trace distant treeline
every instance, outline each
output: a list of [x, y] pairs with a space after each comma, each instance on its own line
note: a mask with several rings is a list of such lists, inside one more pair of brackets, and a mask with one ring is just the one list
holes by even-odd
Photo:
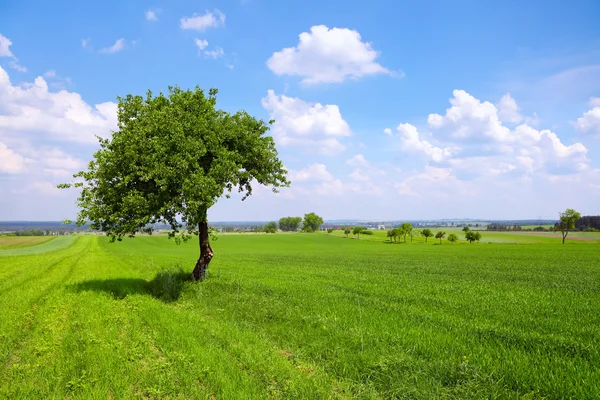
[[34, 229], [29, 230], [19, 230], [5, 234], [8, 236], [52, 236], [63, 235], [70, 232], [63, 230], [48, 230]]
[[584, 231], [600, 231], [600, 216], [583, 216], [575, 222], [575, 226], [577, 230]]

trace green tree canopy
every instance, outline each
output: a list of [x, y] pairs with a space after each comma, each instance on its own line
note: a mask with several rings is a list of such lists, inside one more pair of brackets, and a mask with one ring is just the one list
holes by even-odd
[[422, 230], [421, 229], [421, 234], [424, 238], [425, 237], [427, 243], [427, 241], [428, 237], [432, 237], [433, 235], [432, 231], [430, 229], [426, 228]]
[[581, 218], [581, 214], [573, 209], [566, 209], [565, 211], [559, 214], [560, 218], [558, 222], [554, 227], [554, 231], [560, 231], [562, 235], [562, 243], [564, 244], [569, 231], [575, 229], [575, 222]]
[[449, 233], [447, 240], [451, 242], [452, 243], [456, 242], [457, 240], [458, 242], [458, 236], [456, 234], [452, 233], [450, 235]]
[[351, 232], [352, 231], [350, 227], [349, 226], [345, 226], [343, 229], [344, 233], [346, 236], [347, 239], [348, 237], [348, 236]]
[[440, 240], [440, 244], [442, 244], [442, 239], [445, 237], [446, 233], [447, 232], [439, 231], [438, 231], [435, 236], [435, 238]]
[[265, 232], [270, 233], [275, 233], [277, 230], [278, 229], [277, 224], [275, 221], [271, 221], [265, 225]]
[[353, 235], [357, 235], [358, 237], [358, 239], [360, 239], [360, 235], [365, 229], [365, 228], [361, 226], [357, 226], [353, 228], [352, 233]]
[[[412, 224], [406, 222], [402, 224], [401, 229], [402, 235], [404, 239], [404, 242], [406, 242], [406, 237], [411, 234], [413, 228]], [[412, 240], [412, 235], [411, 237], [411, 242]]]
[[472, 244], [475, 241], [480, 241], [481, 237], [481, 234], [478, 232], [470, 231], [470, 230], [466, 232], [465, 237], [467, 241]]
[[314, 213], [307, 213], [309, 214], [305, 214], [303, 222], [303, 230], [307, 231], [308, 232], [314, 232], [318, 230], [320, 225], [323, 224], [323, 219], [319, 216]]
[[297, 231], [302, 221], [302, 217], [284, 217], [279, 219], [279, 228], [283, 231]]
[[[242, 201], [252, 194], [253, 184], [270, 186], [275, 193], [279, 187], [288, 186], [286, 171], [278, 157], [273, 138], [266, 135], [270, 125], [242, 111], [233, 114], [217, 109], [217, 89], [211, 89], [207, 95], [198, 86], [193, 90], [183, 90], [177, 87], [169, 87], [168, 95], [160, 94], [156, 97], [149, 91], [145, 97], [130, 95], [118, 98], [118, 129], [110, 139], [100, 139], [100, 147], [87, 169], [74, 175], [78, 181], [73, 185], [82, 189], [78, 202], [80, 210], [76, 221], [81, 225], [89, 221], [92, 228], [104, 231], [114, 240], [126, 235], [132, 236], [141, 231], [152, 231], [148, 224], [165, 223], [171, 227], [170, 237], [186, 240], [192, 235], [199, 234], [200, 256], [193, 273], [195, 279], [202, 279], [213, 254], [210, 244], [207, 211], [223, 195], [235, 190], [243, 194]], [[62, 184], [61, 189], [72, 185]]]

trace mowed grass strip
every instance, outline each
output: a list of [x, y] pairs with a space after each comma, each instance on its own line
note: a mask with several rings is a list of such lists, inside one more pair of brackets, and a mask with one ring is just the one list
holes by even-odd
[[8, 249], [18, 248], [31, 246], [43, 243], [51, 240], [57, 238], [52, 236], [0, 236], [0, 251]]
[[163, 237], [142, 237], [111, 244], [103, 237], [81, 237], [67, 249], [46, 254], [0, 257], [0, 397], [15, 398], [353, 398], [595, 398], [600, 391], [600, 332], [600, 247], [597, 243], [490, 244], [461, 245], [422, 243], [395, 245], [369, 240], [353, 240], [322, 234], [222, 235], [213, 245], [216, 252], [207, 281], [199, 284], [185, 281], [197, 258], [197, 242], [177, 245]]

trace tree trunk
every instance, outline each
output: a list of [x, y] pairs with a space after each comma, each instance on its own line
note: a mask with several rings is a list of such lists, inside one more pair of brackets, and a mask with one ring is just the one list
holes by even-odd
[[199, 238], [200, 256], [197, 262], [193, 271], [193, 277], [197, 280], [201, 281], [205, 279], [206, 275], [206, 270], [214, 254], [210, 244], [209, 231], [207, 222], [201, 222], [199, 225]]
[[566, 232], [562, 232], [562, 244], [566, 243], [565, 242], [566, 237], [568, 233], [568, 231]]

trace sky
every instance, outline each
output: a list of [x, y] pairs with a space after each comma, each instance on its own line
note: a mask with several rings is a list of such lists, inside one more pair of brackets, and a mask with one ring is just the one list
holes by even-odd
[[107, 137], [117, 128], [117, 96], [167, 91], [169, 86], [219, 88], [218, 107], [231, 112], [243, 109], [259, 119], [275, 119], [270, 131], [292, 184], [277, 194], [259, 187], [247, 201], [223, 198], [208, 211], [210, 221], [269, 220], [315, 212], [325, 219], [400, 220], [451, 218], [511, 219], [557, 218], [559, 212], [571, 207], [588, 216], [600, 213], [600, 1], [549, 2], [545, 1], [386, 1], [240, 0], [156, 2], [54, 2], [25, 0], [17, 2], [0, 1], [0, 220], [58, 220], [75, 218], [77, 190], [56, 190], [56, 184], [72, 181], [72, 174], [86, 167], [98, 145], [96, 136]]

